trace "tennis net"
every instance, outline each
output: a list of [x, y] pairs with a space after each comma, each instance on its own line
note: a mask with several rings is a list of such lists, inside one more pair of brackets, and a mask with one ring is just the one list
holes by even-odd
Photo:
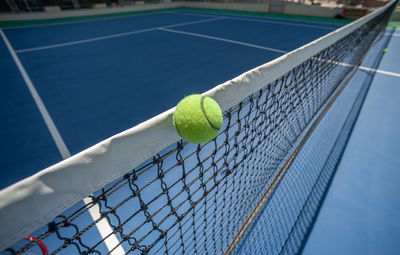
[[189, 144], [179, 139], [173, 128], [171, 119], [172, 109], [140, 125], [115, 136], [0, 192], [0, 214], [3, 224], [0, 234], [0, 247], [12, 254], [22, 254], [47, 245], [48, 254], [293, 254], [301, 251], [329, 184], [369, 87], [367, 83], [349, 88], [347, 82], [370, 48], [383, 33], [391, 13], [398, 1], [393, 1], [369, 15], [277, 59], [252, 70], [205, 93], [218, 101], [224, 112], [224, 123], [220, 133], [214, 140], [202, 145]]

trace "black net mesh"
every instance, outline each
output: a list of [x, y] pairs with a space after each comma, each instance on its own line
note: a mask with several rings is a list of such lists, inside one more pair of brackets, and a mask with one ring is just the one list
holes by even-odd
[[[343, 121], [322, 129], [315, 128], [314, 133], [320, 133], [320, 138], [331, 137], [332, 143], [320, 143], [319, 139], [309, 138], [309, 142], [315, 144], [299, 151], [298, 147], [312, 125], [325, 111], [342, 87], [343, 81], [355, 65], [359, 64], [363, 56], [378, 35], [384, 30], [394, 5], [352, 33], [301, 64], [274, 82], [264, 87], [224, 113], [224, 124], [219, 135], [211, 142], [200, 145], [189, 144], [182, 141], [170, 146], [114, 182], [109, 184], [82, 202], [78, 203], [46, 226], [32, 234], [36, 239], [20, 242], [7, 250], [13, 254], [21, 254], [37, 249], [40, 240], [46, 245], [50, 254], [120, 254], [122, 249], [126, 254], [219, 254], [225, 251], [241, 254], [293, 254], [300, 252], [342, 152], [368, 87], [364, 85], [346, 101], [349, 106], [347, 112], [339, 109], [335, 114]], [[236, 234], [261, 198], [270, 187], [275, 187], [261, 209], [243, 235]], [[104, 235], [100, 235], [97, 226], [106, 221], [111, 228], [102, 231]], [[279, 173], [289, 160], [295, 158], [282, 177]], [[107, 240], [116, 239], [116, 243], [107, 246]], [[271, 186], [279, 178], [278, 186]], [[347, 105], [339, 102], [340, 106]]]

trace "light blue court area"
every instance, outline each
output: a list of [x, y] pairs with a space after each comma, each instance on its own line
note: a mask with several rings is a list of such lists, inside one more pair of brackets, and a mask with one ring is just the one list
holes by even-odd
[[[3, 92], [0, 112], [3, 122], [1, 137], [2, 144], [0, 166], [2, 173], [0, 188], [4, 188], [71, 155], [79, 152], [111, 136], [136, 125], [174, 106], [185, 95], [204, 92], [251, 69], [274, 59], [336, 29], [337, 25], [278, 19], [217, 14], [192, 11], [171, 11], [114, 18], [78, 22], [3, 29], [4, 38], [0, 40], [0, 72]], [[46, 117], [38, 109], [38, 100], [42, 102]], [[28, 90], [27, 79], [31, 81], [34, 92]], [[32, 94], [36, 91], [38, 97], [35, 103]], [[26, 71], [26, 78], [21, 77]], [[9, 41], [8, 49], [5, 41]]]
[[380, 65], [380, 69], [381, 69], [393, 72], [400, 73], [400, 66], [399, 62], [400, 50], [400, 30], [396, 30], [393, 34], [393, 36], [389, 46], [388, 50], [390, 50], [386, 56], [385, 57], [386, 61], [382, 61]]
[[400, 210], [400, 114], [400, 68], [399, 61], [400, 37], [393, 36], [383, 57], [379, 70], [397, 72], [397, 76], [377, 73], [374, 78], [369, 92], [332, 183], [310, 236], [303, 252], [304, 255], [323, 254], [342, 254], [385, 255], [400, 254], [400, 222], [398, 218]]

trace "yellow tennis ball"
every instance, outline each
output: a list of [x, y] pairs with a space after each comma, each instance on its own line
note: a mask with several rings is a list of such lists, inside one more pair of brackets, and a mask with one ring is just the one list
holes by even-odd
[[189, 142], [197, 144], [203, 143], [211, 140], [216, 137], [223, 123], [223, 117], [222, 112], [217, 102], [213, 99], [209, 97], [198, 94], [193, 94], [182, 99], [178, 104], [173, 115], [173, 124], [178, 134], [184, 139]]
[[384, 53], [388, 52], [387, 51], [387, 49], [386, 48], [381, 51]]

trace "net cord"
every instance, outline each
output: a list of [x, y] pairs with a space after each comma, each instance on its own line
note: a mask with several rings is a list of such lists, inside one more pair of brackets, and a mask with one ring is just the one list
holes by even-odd
[[[79, 201], [130, 171], [168, 146], [180, 140], [174, 129], [172, 122], [172, 115], [175, 109], [173, 108], [157, 116], [132, 128], [111, 137], [65, 160], [60, 162], [0, 191], [0, 216], [3, 222], [0, 231], [0, 250], [2, 250], [51, 221], [58, 215]], [[202, 94], [213, 97], [220, 105], [222, 110], [225, 111], [265, 86], [279, 78], [303, 62], [359, 28], [394, 4], [397, 0], [393, 0], [386, 5], [364, 17], [338, 29], [310, 43], [267, 63], [253, 69]]]

